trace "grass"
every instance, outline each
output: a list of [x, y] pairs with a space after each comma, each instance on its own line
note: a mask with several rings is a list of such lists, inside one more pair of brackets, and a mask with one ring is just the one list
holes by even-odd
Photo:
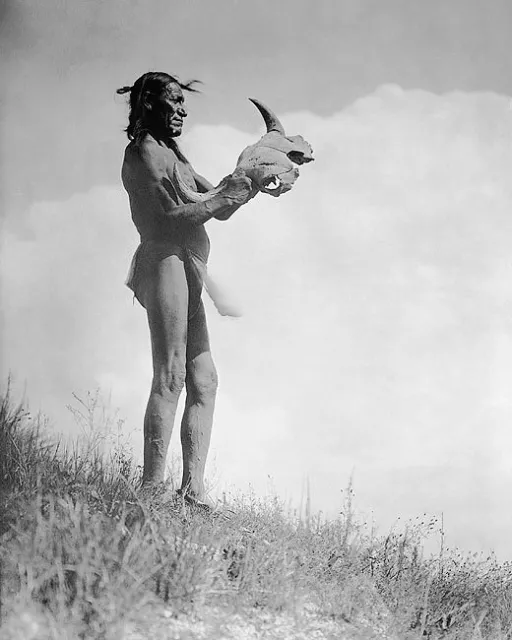
[[[426, 537], [439, 534], [440, 524], [434, 520], [417, 521], [382, 537], [358, 519], [353, 506], [354, 493], [350, 483], [341, 514], [332, 521], [310, 513], [309, 500], [304, 514], [288, 508], [277, 498], [260, 499], [253, 495], [231, 496], [229, 505], [235, 514], [230, 520], [208, 517], [191, 510], [177, 499], [172, 481], [150, 496], [139, 493], [141, 469], [133, 466], [131, 454], [120, 436], [122, 423], [102, 414], [97, 393], [76, 399], [75, 417], [85, 432], [79, 442], [67, 446], [46, 440], [44, 420], [31, 417], [24, 405], [13, 401], [8, 384], [0, 400], [0, 636], [6, 640], [82, 639], [95, 638], [118, 640], [127, 637], [136, 620], [140, 626], [154, 610], [163, 610], [169, 619], [197, 619], [211, 611], [225, 611], [241, 619], [254, 620], [256, 614], [293, 619], [292, 638], [314, 620], [331, 622], [341, 631], [316, 637], [349, 638], [392, 638], [512, 639], [512, 565], [498, 562], [494, 556], [468, 555], [444, 548], [437, 557], [425, 556], [422, 546]], [[212, 635], [195, 636], [189, 629], [172, 638], [221, 637], [219, 629]], [[106, 429], [94, 429], [98, 418]]]

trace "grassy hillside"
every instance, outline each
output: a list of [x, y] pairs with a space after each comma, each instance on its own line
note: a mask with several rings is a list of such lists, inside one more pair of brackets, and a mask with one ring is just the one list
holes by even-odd
[[[308, 511], [300, 514], [287, 509], [280, 500], [240, 496], [229, 499], [229, 517], [214, 517], [193, 510], [177, 499], [172, 483], [150, 496], [139, 492], [140, 472], [118, 438], [107, 448], [102, 437], [90, 437], [71, 447], [45, 440], [42, 420], [31, 417], [23, 406], [14, 402], [7, 388], [0, 400], [0, 638], [7, 640], [102, 638], [109, 640], [224, 638], [413, 638], [512, 639], [512, 565], [498, 563], [493, 556], [465, 555], [445, 549], [438, 557], [425, 557], [421, 547], [426, 536], [439, 526], [435, 521], [420, 522], [379, 537], [358, 520], [352, 507], [353, 491], [348, 487], [342, 515], [330, 522]], [[94, 399], [80, 403], [75, 417], [88, 423], [96, 408]]]

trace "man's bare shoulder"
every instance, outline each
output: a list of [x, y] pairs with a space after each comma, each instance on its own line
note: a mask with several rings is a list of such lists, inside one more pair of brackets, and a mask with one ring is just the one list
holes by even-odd
[[134, 145], [133, 143], [128, 145], [125, 151], [125, 162], [134, 167], [141, 164], [144, 165], [151, 170], [159, 173], [163, 172], [167, 173], [173, 169], [176, 159], [173, 153], [167, 147], [160, 145], [152, 136], [148, 135], [138, 144]]

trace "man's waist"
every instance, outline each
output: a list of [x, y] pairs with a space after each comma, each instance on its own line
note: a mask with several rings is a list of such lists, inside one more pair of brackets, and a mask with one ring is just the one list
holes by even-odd
[[208, 259], [210, 248], [209, 238], [205, 232], [199, 236], [195, 235], [168, 233], [152, 232], [150, 233], [140, 233], [140, 240], [141, 244], [167, 245], [169, 247], [178, 248], [186, 252], [189, 252], [206, 263]]

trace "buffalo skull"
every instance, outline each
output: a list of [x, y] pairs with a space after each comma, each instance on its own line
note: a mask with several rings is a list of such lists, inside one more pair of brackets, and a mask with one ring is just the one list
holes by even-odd
[[[263, 192], [276, 197], [290, 190], [298, 177], [299, 172], [296, 166], [313, 161], [313, 150], [301, 135], [286, 137], [284, 128], [274, 113], [262, 103], [255, 99], [250, 99], [255, 105], [263, 116], [268, 131], [260, 140], [244, 149], [239, 157], [233, 175], [244, 175], [252, 180], [253, 185]], [[205, 193], [198, 193], [190, 188], [183, 180], [176, 165], [174, 169], [174, 184], [183, 202], [187, 203], [196, 202], [204, 202], [221, 193], [225, 185], [223, 180], [217, 187]]]

